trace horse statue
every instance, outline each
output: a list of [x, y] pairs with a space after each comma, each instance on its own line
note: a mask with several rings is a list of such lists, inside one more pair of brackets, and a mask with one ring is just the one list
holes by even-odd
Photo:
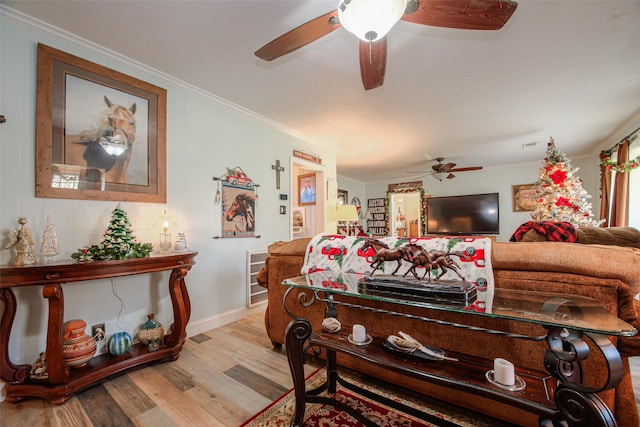
[[66, 138], [64, 164], [86, 166], [89, 170], [88, 175], [82, 178], [88, 181], [96, 181], [102, 177], [96, 175], [96, 170], [101, 169], [105, 171], [105, 182], [122, 184], [127, 182], [126, 172], [131, 156], [136, 134], [136, 120], [134, 116], [137, 108], [135, 103], [128, 108], [121, 105], [114, 104], [108, 97], [104, 95], [104, 101], [108, 108], [103, 112], [98, 125], [94, 128]]
[[237, 195], [231, 204], [225, 215], [226, 221], [232, 221], [237, 217], [242, 217], [244, 222], [247, 225], [241, 230], [237, 230], [244, 232], [254, 231], [255, 227], [255, 200], [253, 196], [247, 193], [242, 193]]
[[[438, 280], [450, 270], [456, 273], [461, 280], [465, 280], [460, 270], [460, 266], [450, 257], [453, 255], [467, 258], [463, 252], [454, 252], [436, 251], [428, 252], [421, 246], [414, 244], [407, 244], [402, 249], [404, 254], [403, 259], [412, 264], [403, 276], [404, 278], [410, 271], [417, 280], [423, 280], [426, 276], [429, 284], [431, 277], [431, 270], [441, 269], [441, 273], [434, 278]], [[415, 270], [417, 266], [425, 267], [425, 273], [422, 278], [419, 278]]]
[[370, 248], [374, 251], [375, 255], [374, 261], [369, 265], [373, 269], [372, 274], [386, 261], [397, 261], [398, 264], [392, 275], [398, 271], [402, 264], [403, 252], [401, 248], [396, 248], [392, 249], [386, 244], [378, 240], [370, 238], [365, 238], [364, 243], [361, 249], [363, 251]]

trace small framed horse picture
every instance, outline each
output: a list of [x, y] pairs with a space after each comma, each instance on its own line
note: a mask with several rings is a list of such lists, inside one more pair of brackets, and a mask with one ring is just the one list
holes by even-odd
[[113, 70], [39, 43], [38, 50], [36, 153], [36, 197], [166, 203], [166, 90]]

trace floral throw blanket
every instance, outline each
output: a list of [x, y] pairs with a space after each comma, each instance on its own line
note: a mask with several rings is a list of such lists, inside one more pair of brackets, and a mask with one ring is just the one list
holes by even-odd
[[[477, 292], [477, 300], [466, 309], [490, 312], [494, 294], [494, 280], [491, 263], [491, 239], [476, 237], [460, 237], [454, 236], [434, 238], [429, 237], [415, 238], [391, 237], [374, 238], [325, 234], [318, 234], [309, 243], [301, 273], [305, 274], [322, 271], [346, 272], [364, 274], [394, 274], [400, 277], [407, 273], [407, 277], [415, 272], [418, 277], [427, 280], [426, 274], [430, 274], [432, 281], [437, 278], [441, 280], [462, 280], [475, 284]], [[418, 245], [435, 261], [431, 265], [433, 269], [429, 271], [419, 262], [412, 272], [407, 272], [414, 264], [411, 257], [406, 255], [408, 251], [399, 250], [407, 245]]]

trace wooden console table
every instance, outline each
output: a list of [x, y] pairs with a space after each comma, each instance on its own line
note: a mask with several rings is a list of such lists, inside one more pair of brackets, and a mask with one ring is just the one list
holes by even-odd
[[[0, 323], [0, 378], [7, 383], [7, 401], [16, 402], [26, 397], [40, 397], [58, 404], [64, 403], [75, 393], [111, 375], [145, 363], [161, 360], [165, 361], [177, 359], [186, 338], [186, 328], [191, 312], [190, 302], [184, 278], [194, 263], [197, 252], [186, 252], [117, 261], [97, 261], [87, 262], [65, 261], [27, 266], [3, 266], [0, 270], [0, 300], [4, 307]], [[70, 368], [65, 366], [62, 353], [64, 314], [64, 297], [62, 284], [67, 283], [157, 272], [171, 271], [168, 285], [173, 308], [174, 321], [160, 349], [149, 353], [144, 345], [135, 345], [125, 354], [117, 357], [106, 354], [92, 358], [88, 365], [80, 368]], [[46, 353], [48, 380], [30, 379], [31, 364], [16, 365], [11, 362], [8, 352], [9, 341], [17, 307], [17, 301], [12, 288], [37, 285], [43, 287], [43, 297], [48, 300], [48, 323]]]
[[[351, 273], [324, 271], [284, 280], [283, 284], [289, 287], [285, 293], [283, 304], [292, 320], [286, 331], [286, 349], [293, 380], [296, 402], [293, 426], [301, 426], [304, 416], [306, 403], [323, 403], [332, 405], [352, 415], [362, 424], [371, 427], [377, 425], [345, 404], [330, 397], [336, 390], [337, 383], [351, 389], [359, 389], [339, 376], [335, 353], [340, 352], [414, 378], [455, 389], [459, 389], [511, 405], [538, 415], [541, 426], [575, 426], [612, 427], [617, 425], [613, 414], [596, 393], [615, 387], [621, 381], [624, 371], [621, 356], [607, 336], [634, 336], [637, 332], [635, 328], [609, 313], [598, 301], [585, 297], [495, 288], [491, 312], [477, 312], [463, 307], [410, 300], [389, 292], [384, 295], [374, 295], [363, 291], [359, 284], [364, 275]], [[305, 308], [317, 302], [325, 303], [327, 316], [337, 317], [337, 307], [368, 311], [384, 316], [409, 318], [417, 321], [505, 336], [511, 339], [546, 341], [548, 348], [543, 356], [546, 374], [527, 370], [518, 373], [527, 377], [522, 390], [505, 390], [488, 383], [488, 377], [491, 361], [463, 354], [449, 353], [460, 360], [455, 362], [425, 362], [404, 354], [392, 353], [383, 347], [384, 337], [371, 330], [372, 341], [367, 345], [353, 345], [346, 336], [350, 327], [337, 333], [316, 332], [308, 319], [294, 315], [287, 308], [287, 297], [296, 295], [298, 303]], [[306, 351], [310, 347], [326, 349], [327, 382], [314, 390], [306, 390], [303, 365]], [[543, 326], [547, 331], [546, 335], [531, 336], [473, 326], [468, 316], [488, 316], [493, 318], [506, 319], [507, 323], [524, 322]], [[587, 337], [600, 352], [608, 373], [606, 383], [593, 386], [583, 383], [581, 363], [589, 357], [589, 348], [585, 341]], [[438, 319], [436, 312], [442, 311], [460, 313], [459, 323]], [[409, 314], [402, 311], [403, 306], [420, 307], [420, 314]], [[356, 302], [350, 302], [334, 297], [340, 295], [355, 297]], [[384, 309], [371, 302], [375, 301], [389, 303]], [[391, 401], [379, 398], [386, 404], [397, 406]], [[318, 395], [325, 390], [329, 392], [328, 396]]]

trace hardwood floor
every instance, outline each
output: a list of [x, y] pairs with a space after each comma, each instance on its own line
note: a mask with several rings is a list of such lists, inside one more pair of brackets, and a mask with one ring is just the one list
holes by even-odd
[[[49, 426], [53, 427], [90, 426], [238, 426], [290, 389], [292, 384], [285, 352], [274, 351], [264, 329], [263, 312], [188, 339], [179, 359], [175, 362], [158, 364], [133, 371], [95, 386], [72, 398], [63, 405], [55, 405], [40, 399], [31, 399], [15, 404], [6, 402], [0, 403], [0, 427]], [[311, 366], [307, 366], [309, 374], [315, 369]]]
[[[179, 359], [175, 362], [158, 364], [133, 371], [95, 386], [72, 398], [63, 405], [55, 405], [40, 399], [31, 399], [15, 404], [0, 402], [0, 427], [48, 426], [53, 427], [144, 426], [165, 427], [188, 426], [221, 426], [236, 427], [286, 392], [292, 385], [285, 352], [274, 351], [264, 329], [262, 312], [236, 322], [188, 339]], [[640, 357], [630, 359], [634, 377], [636, 398], [640, 407]], [[305, 369], [309, 375], [316, 367], [308, 365]]]

